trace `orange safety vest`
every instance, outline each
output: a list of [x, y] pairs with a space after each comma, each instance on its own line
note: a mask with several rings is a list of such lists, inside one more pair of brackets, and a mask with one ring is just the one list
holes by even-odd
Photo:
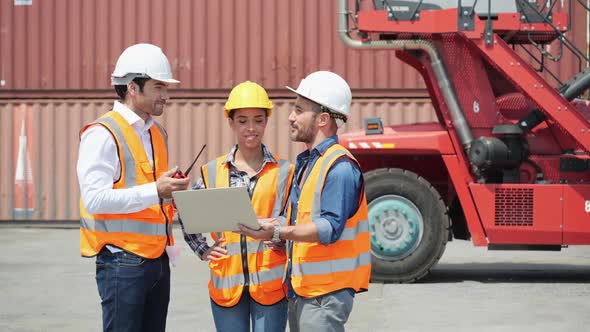
[[[160, 200], [160, 204], [151, 206], [139, 212], [120, 214], [91, 214], [86, 211], [82, 199], [80, 199], [80, 210], [81, 216], [80, 239], [81, 256], [89, 257], [97, 255], [105, 245], [109, 244], [142, 257], [152, 259], [160, 257], [164, 251], [167, 244], [174, 245], [171, 227], [174, 210], [171, 200]], [[94, 125], [102, 125], [111, 133], [116, 142], [121, 169], [121, 176], [113, 185], [113, 189], [123, 189], [153, 182], [168, 169], [167, 135], [163, 128], [156, 122], [150, 128], [151, 139], [154, 155], [154, 169], [150, 164], [149, 160], [140, 139], [129, 123], [118, 112], [110, 111], [94, 122], [84, 127], [80, 132], [80, 138], [85, 130]]]
[[[238, 234], [231, 232], [211, 233], [213, 239], [226, 238], [224, 244], [228, 252], [226, 256], [218, 260], [209, 262], [211, 277], [208, 287], [210, 296], [215, 303], [224, 307], [231, 307], [236, 305], [240, 300], [247, 278], [250, 296], [257, 302], [264, 305], [271, 305], [280, 301], [284, 298], [287, 291], [286, 285], [281, 283], [287, 256], [284, 252], [270, 249], [261, 241]], [[293, 173], [293, 165], [273, 155], [278, 163], [266, 163], [257, 180], [251, 200], [256, 215], [260, 217], [276, 217], [282, 212], [287, 200]], [[206, 188], [216, 188], [229, 187], [230, 182], [229, 167], [226, 161], [227, 155], [211, 161], [202, 167], [202, 177]], [[247, 265], [247, 273], [243, 268]]]
[[[370, 244], [370, 235], [368, 229], [368, 212], [365, 194], [363, 190], [359, 207], [354, 216], [347, 220], [343, 232], [338, 240], [332, 244], [326, 245], [319, 243], [300, 242], [292, 241], [292, 261], [291, 283], [294, 290], [298, 295], [305, 297], [316, 297], [347, 288], [353, 288], [357, 293], [368, 290], [371, 269]], [[328, 149], [315, 163], [308, 176], [303, 181], [297, 210], [296, 227], [307, 224], [320, 217], [321, 209], [321, 195], [328, 172], [335, 161], [339, 158], [346, 156], [358, 164], [347, 149], [336, 143]], [[291, 220], [291, 206], [289, 206], [287, 221]]]

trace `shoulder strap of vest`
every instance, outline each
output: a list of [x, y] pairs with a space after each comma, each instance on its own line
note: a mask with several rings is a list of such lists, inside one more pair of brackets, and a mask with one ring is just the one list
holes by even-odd
[[101, 125], [104, 127], [113, 135], [112, 131], [102, 123], [100, 121], [102, 118], [108, 115], [114, 111], [110, 111], [104, 114], [100, 117], [92, 122], [82, 127], [79, 132], [79, 138], [81, 139], [82, 136], [85, 131], [92, 127], [96, 126]]
[[281, 159], [277, 156], [273, 155], [273, 156], [278, 162], [278, 166], [279, 168], [275, 202], [272, 212], [272, 216], [277, 216], [281, 214], [285, 208], [289, 195], [293, 172], [292, 173], [293, 168], [290, 162], [286, 160]]
[[164, 139], [166, 145], [166, 149], [168, 149], [168, 137], [167, 133], [163, 127], [156, 121], [154, 119], [154, 123], [151, 129], [155, 127], [160, 133]]
[[121, 175], [125, 177], [125, 183], [127, 187], [134, 187], [137, 182], [136, 168], [140, 166], [136, 163], [137, 161], [133, 156], [131, 148], [126, 140], [123, 131], [125, 129], [120, 126], [124, 120], [121, 115], [116, 112], [109, 112], [99, 119], [98, 122], [105, 125], [112, 130], [117, 143], [123, 153], [122, 159], [120, 155], [121, 163], [125, 162], [125, 167], [121, 167], [124, 174]]
[[[219, 186], [218, 181], [218, 171], [222, 168], [220, 167], [225, 167], [224, 163], [227, 158], [227, 155], [223, 155], [219, 157], [210, 161], [206, 164], [202, 166], [202, 172], [201, 172], [206, 189], [207, 188], [215, 188]], [[229, 186], [229, 177], [227, 180], [228, 182], [225, 186]]]
[[[335, 144], [327, 150], [314, 166], [313, 168], [320, 167], [319, 172], [320, 175], [327, 174], [327, 173], [334, 163], [338, 159], [345, 156], [350, 158], [356, 162], [356, 161], [350, 152], [340, 145], [339, 144]], [[317, 181], [314, 190], [314, 199], [312, 211], [312, 218], [319, 218], [321, 213], [321, 206], [320, 202], [321, 198], [321, 194], [325, 180], [325, 176], [324, 178]]]
[[[107, 128], [112, 135], [118, 147], [117, 152], [118, 152], [121, 163], [125, 162], [125, 167], [122, 167], [122, 173], [120, 178], [124, 177], [126, 186], [131, 187], [135, 186], [137, 182], [136, 173], [136, 161], [132, 153], [131, 148], [128, 144], [123, 133], [124, 128], [121, 125], [125, 126], [127, 123], [123, 117], [119, 113], [112, 111], [106, 113], [94, 122]], [[122, 152], [123, 156], [119, 154], [119, 150]]]

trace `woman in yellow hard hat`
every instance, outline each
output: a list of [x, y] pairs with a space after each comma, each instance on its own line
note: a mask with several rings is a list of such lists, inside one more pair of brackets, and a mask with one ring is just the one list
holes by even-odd
[[[233, 232], [211, 233], [215, 243], [211, 248], [201, 234], [184, 234], [186, 241], [200, 258], [209, 262], [211, 277], [208, 287], [211, 300], [212, 311], [217, 331], [250, 331], [250, 320], [254, 331], [284, 331], [286, 327], [287, 315], [286, 289], [282, 282], [286, 258], [284, 247], [277, 235], [269, 244]], [[264, 88], [254, 82], [246, 81], [233, 88], [225, 105], [224, 112], [237, 141], [229, 153], [210, 161], [201, 167], [201, 177], [193, 187], [195, 189], [229, 187], [247, 187], [255, 211], [258, 216], [264, 218], [276, 217], [281, 213], [286, 204], [293, 174], [293, 164], [271, 153], [262, 142], [268, 118], [272, 112], [273, 106]]]

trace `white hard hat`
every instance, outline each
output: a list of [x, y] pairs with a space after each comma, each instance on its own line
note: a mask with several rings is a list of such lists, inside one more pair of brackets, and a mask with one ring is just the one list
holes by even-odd
[[[287, 86], [288, 89], [303, 97], [327, 108], [334, 113], [342, 115], [346, 118], [350, 115], [352, 95], [350, 88], [346, 81], [341, 77], [333, 72], [325, 71], [318, 71], [308, 75], [306, 78], [302, 79], [296, 90]], [[342, 126], [346, 120], [336, 118], [336, 122], [338, 127]]]
[[136, 77], [144, 77], [168, 83], [181, 83], [177, 80], [173, 79], [169, 61], [160, 48], [151, 44], [144, 43], [133, 45], [124, 50], [118, 59], [114, 70], [111, 77], [112, 85], [126, 85]]

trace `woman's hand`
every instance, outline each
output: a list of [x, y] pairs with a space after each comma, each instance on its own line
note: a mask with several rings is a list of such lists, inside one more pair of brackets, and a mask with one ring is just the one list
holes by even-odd
[[221, 243], [225, 241], [225, 239], [224, 238], [220, 238], [215, 242], [213, 246], [208, 249], [202, 256], [201, 259], [205, 261], [216, 261], [226, 256], [227, 254], [227, 250], [220, 245]]

